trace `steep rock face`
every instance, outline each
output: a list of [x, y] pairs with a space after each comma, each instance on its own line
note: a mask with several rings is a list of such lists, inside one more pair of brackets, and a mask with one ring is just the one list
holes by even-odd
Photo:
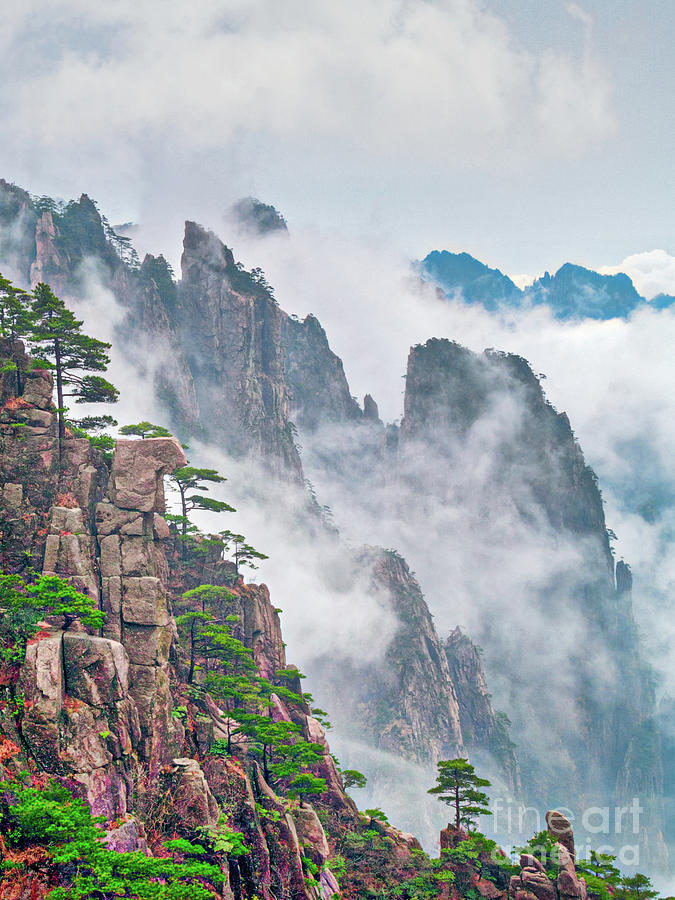
[[483, 756], [493, 757], [497, 762], [509, 789], [517, 796], [521, 791], [520, 773], [514, 745], [509, 736], [509, 723], [504, 714], [495, 711], [488, 690], [479, 651], [475, 644], [457, 627], [446, 639], [443, 648], [450, 675], [457, 697], [462, 736], [474, 764], [480, 769], [479, 759]]
[[264, 458], [275, 471], [301, 480], [301, 465], [288, 420], [289, 401], [284, 376], [285, 362], [281, 342], [281, 313], [268, 289], [236, 265], [232, 253], [211, 233], [188, 221], [186, 226], [177, 316], [182, 344], [185, 348], [196, 389], [202, 424], [208, 437], [223, 443], [230, 452], [239, 455], [254, 453]]
[[587, 467], [565, 414], [559, 414], [545, 400], [539, 383], [526, 361], [518, 356], [491, 351], [475, 354], [454, 342], [433, 339], [412, 349], [408, 361], [404, 415], [401, 426], [401, 444], [403, 448], [418, 440], [431, 445], [448, 458], [457, 440], [465, 438], [474, 425], [494, 413], [500, 415], [498, 405], [512, 403], [514, 428], [499, 444], [498, 471], [490, 474], [497, 479], [510, 477], [517, 464], [519, 483], [513, 483], [514, 500], [524, 515], [529, 515], [528, 506], [532, 503], [545, 511], [552, 527], [597, 537], [606, 559], [600, 578], [606, 583], [612, 582], [613, 565], [605, 529], [603, 508], [594, 473]]
[[29, 281], [30, 265], [35, 256], [35, 228], [38, 214], [28, 193], [16, 186], [0, 178], [0, 258], [3, 264], [3, 274], [19, 284], [26, 285]]
[[377, 693], [370, 702], [365, 696], [365, 710], [383, 710], [369, 724], [380, 748], [419, 762], [435, 764], [438, 759], [457, 757], [464, 752], [459, 705], [444, 653], [419, 587], [402, 558], [393, 552], [373, 551], [370, 556], [374, 582], [388, 593], [399, 624], [395, 637], [387, 650], [387, 659], [393, 675], [384, 682], [385, 696], [380, 692], [383, 686], [377, 679], [367, 679], [366, 684], [372, 686]]
[[[191, 375], [173, 325], [175, 302], [171, 303], [171, 286], [167, 291], [167, 280], [176, 289], [165, 261], [148, 257], [140, 267], [131, 246], [113, 231], [86, 194], [66, 205], [47, 200], [37, 205], [25, 191], [0, 180], [0, 271], [26, 289], [41, 281], [48, 282], [58, 296], [78, 304], [78, 311], [96, 303], [107, 318], [122, 318], [116, 329], [116, 345], [124, 349], [124, 359], [140, 378], [153, 382], [158, 400], [166, 410], [166, 420], [187, 432], [196, 430], [199, 420], [199, 411]], [[120, 309], [108, 311], [105, 307], [116, 300]], [[92, 331], [97, 334], [97, 318], [93, 316]]]
[[315, 431], [321, 423], [359, 422], [363, 414], [356, 400], [351, 396], [341, 359], [331, 351], [326, 334], [319, 322], [312, 314], [301, 321], [284, 314], [282, 318], [282, 341], [286, 356], [286, 377], [291, 399], [291, 419], [300, 430]]
[[[617, 589], [601, 499], [594, 474], [586, 465], [566, 417], [547, 403], [536, 378], [523, 358], [490, 352], [478, 355], [448, 341], [432, 340], [411, 350], [399, 450], [399, 471], [420, 510], [450, 511], [459, 503], [467, 509], [474, 540], [502, 541], [521, 533], [523, 542], [541, 538], [552, 562], [560, 547], [569, 547], [575, 561], [556, 560], [557, 572], [534, 587], [524, 584], [528, 596], [521, 629], [500, 628], [500, 610], [523, 600], [503, 593], [497, 606], [486, 610], [473, 635], [486, 649], [486, 668], [490, 684], [513, 721], [524, 783], [533, 799], [543, 802], [555, 785], [577, 806], [612, 796], [618, 804], [646, 791], [653, 798], [661, 794], [662, 772], [653, 724], [654, 706], [649, 669], [641, 657], [640, 642], [633, 622], [625, 569], [619, 566]], [[546, 675], [552, 700], [546, 716], [550, 727], [544, 751], [536, 721], [541, 700], [533, 679], [537, 670]], [[654, 853], [658, 856], [662, 823], [654, 804], [648, 828]], [[646, 768], [637, 766], [634, 747], [649, 743]], [[475, 461], [482, 478], [478, 483], [468, 467]], [[546, 630], [545, 623], [556, 623], [557, 638]], [[430, 459], [435, 467], [432, 481], [427, 473]], [[490, 491], [483, 488], [488, 468]], [[514, 541], [512, 554], [521, 552]]]

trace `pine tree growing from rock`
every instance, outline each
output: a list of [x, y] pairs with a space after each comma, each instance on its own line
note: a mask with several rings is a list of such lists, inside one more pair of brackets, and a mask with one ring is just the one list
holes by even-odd
[[57, 390], [57, 405], [60, 451], [65, 437], [65, 397], [73, 397], [77, 403], [117, 402], [119, 391], [102, 376], [87, 373], [106, 371], [109, 363], [108, 351], [112, 345], [82, 333], [83, 321], [78, 319], [54, 293], [47, 284], [41, 283], [34, 288], [31, 313], [32, 321], [30, 341], [46, 358], [48, 366], [54, 370]]

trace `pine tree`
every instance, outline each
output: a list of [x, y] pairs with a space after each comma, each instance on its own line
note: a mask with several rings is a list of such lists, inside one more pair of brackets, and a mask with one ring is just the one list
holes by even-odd
[[455, 808], [455, 827], [458, 831], [462, 825], [472, 826], [476, 817], [480, 815], [490, 815], [492, 811], [488, 807], [489, 799], [488, 795], [478, 789], [490, 786], [490, 781], [476, 776], [474, 767], [464, 758], [457, 758], [452, 760], [438, 761], [437, 785], [427, 792], [436, 795], [443, 802]]
[[188, 465], [175, 470], [170, 477], [171, 483], [178, 492], [180, 496], [182, 515], [173, 519], [180, 525], [182, 535], [185, 540], [190, 526], [189, 513], [197, 509], [213, 512], [235, 512], [234, 508], [225, 502], [189, 492], [194, 491], [206, 493], [209, 489], [206, 483], [221, 483], [227, 480], [214, 469], [192, 467]]
[[33, 291], [31, 342], [44, 354], [55, 373], [56, 379], [60, 450], [65, 436], [65, 414], [64, 401], [66, 397], [73, 397], [77, 403], [117, 402], [119, 391], [102, 376], [84, 373], [106, 372], [109, 362], [108, 351], [112, 345], [86, 335], [81, 330], [83, 324], [52, 291], [49, 285], [40, 282]]
[[155, 425], [147, 421], [134, 424], [122, 426], [119, 430], [120, 434], [127, 436], [138, 436], [144, 439], [149, 438], [172, 437], [171, 432], [163, 426]]
[[235, 566], [235, 570], [238, 576], [241, 566], [246, 565], [256, 569], [253, 559], [265, 560], [269, 557], [248, 544], [244, 535], [238, 534], [228, 530], [225, 530], [218, 533], [223, 542], [223, 554], [231, 553]]

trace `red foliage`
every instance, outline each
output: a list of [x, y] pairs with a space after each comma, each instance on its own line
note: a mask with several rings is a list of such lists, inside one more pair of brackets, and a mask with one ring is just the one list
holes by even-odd
[[30, 407], [29, 403], [21, 397], [10, 397], [5, 403], [3, 408], [6, 410], [12, 411], [20, 409], [24, 409]]
[[0, 762], [4, 762], [12, 758], [20, 752], [20, 747], [7, 738], [0, 736]]
[[58, 493], [55, 505], [62, 507], [71, 508], [71, 509], [79, 507], [79, 503], [72, 493], [68, 492]]
[[75, 713], [79, 711], [84, 708], [85, 704], [81, 701], [66, 694], [64, 697], [64, 708], [70, 713]]

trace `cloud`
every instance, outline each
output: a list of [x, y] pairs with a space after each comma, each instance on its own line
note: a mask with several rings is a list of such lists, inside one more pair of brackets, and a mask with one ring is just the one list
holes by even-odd
[[[298, 162], [308, 150], [321, 158], [337, 149], [344, 157], [360, 157], [370, 166], [379, 158], [446, 164], [451, 155], [460, 166], [540, 153], [550, 157], [579, 152], [607, 136], [614, 127], [606, 73], [571, 51], [550, 47], [539, 53], [524, 48], [504, 21], [474, 0], [375, 0], [371, 3], [285, 0], [210, 0], [187, 9], [180, 0], [142, 0], [93, 5], [73, 0], [50, 6], [39, 0], [15, 1], [4, 12], [0, 59], [1, 104], [5, 123], [4, 164], [20, 165], [19, 147], [37, 171], [56, 170], [54, 182], [67, 180], [75, 160], [108, 184], [111, 165], [131, 179], [150, 179], [154, 158], [169, 156], [182, 178], [195, 178], [195, 156], [212, 151], [220, 152], [222, 171], [208, 173], [215, 185], [230, 180], [243, 151], [249, 173], [276, 143], [281, 153]], [[68, 145], [61, 161], [43, 158]]]
[[640, 294], [649, 299], [661, 293], [668, 294], [675, 294], [675, 257], [661, 248], [630, 255], [617, 265], [600, 267], [599, 271], [604, 274], [615, 274], [621, 272], [630, 276]]

